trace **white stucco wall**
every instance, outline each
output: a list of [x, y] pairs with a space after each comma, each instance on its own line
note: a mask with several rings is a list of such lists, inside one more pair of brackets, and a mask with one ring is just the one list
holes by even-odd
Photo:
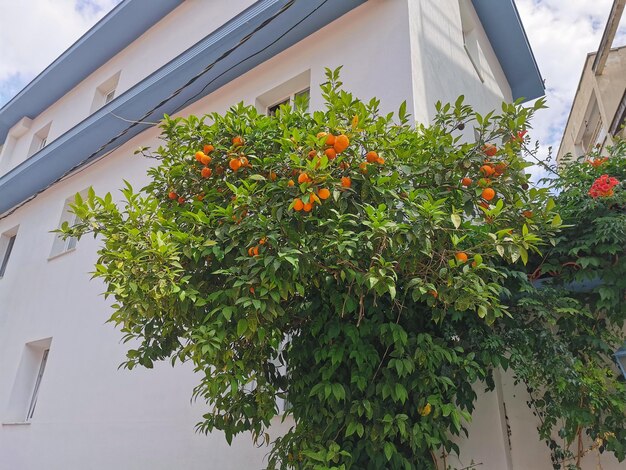
[[476, 57], [476, 66], [481, 70], [479, 75], [464, 47], [463, 32], [459, 0], [441, 0], [437, 1], [408, 1], [411, 45], [411, 60], [413, 80], [413, 89], [416, 121], [429, 122], [435, 115], [434, 103], [438, 100], [444, 102], [454, 102], [459, 95], [464, 95], [466, 104], [474, 105], [478, 112], [484, 113], [494, 109], [499, 110], [502, 101], [512, 101], [512, 94], [507, 80], [470, 0], [462, 0], [468, 12], [479, 46]]

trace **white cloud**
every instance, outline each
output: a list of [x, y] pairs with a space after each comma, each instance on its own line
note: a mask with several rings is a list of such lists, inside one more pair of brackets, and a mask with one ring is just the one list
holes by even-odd
[[0, 105], [7, 101], [18, 91], [43, 70], [87, 31], [96, 22], [117, 4], [120, 0], [30, 0], [26, 1], [0, 1]]
[[[597, 51], [613, 1], [614, 0], [517, 0], [516, 4], [540, 69], [546, 84], [546, 96], [549, 109], [538, 112], [533, 124], [532, 138], [539, 141], [542, 157], [547, 157], [548, 147], [552, 146], [554, 154], [558, 149], [562, 134], [579, 81], [583, 66], [588, 53]], [[626, 16], [620, 24], [613, 46], [626, 45]], [[535, 177], [543, 176], [544, 172], [538, 167], [532, 170]]]

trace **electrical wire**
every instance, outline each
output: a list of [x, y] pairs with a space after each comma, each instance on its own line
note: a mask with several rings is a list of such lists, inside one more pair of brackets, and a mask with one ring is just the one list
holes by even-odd
[[[143, 123], [151, 114], [170, 101], [208, 72], [213, 69], [216, 65], [238, 49], [260, 31], [265, 28], [277, 18], [293, 6], [296, 0], [290, 0], [273, 15], [265, 20], [251, 32], [244, 37], [234, 46], [229, 49], [167, 97], [152, 108], [122, 131], [110, 139], [87, 157], [64, 173], [59, 177], [11, 209], [0, 216], [0, 221], [9, 216], [42, 193], [72, 174], [91, 160], [99, 153], [118, 140], [139, 124]], [[329, 0], [324, 1], [283, 33], [276, 39], [256, 52], [251, 54], [210, 80], [199, 92], [195, 94], [174, 110], [176, 112], [183, 108], [190, 102], [197, 99], [214, 82], [225, 74], [268, 49], [282, 39], [293, 30], [326, 4]], [[113, 151], [116, 147], [92, 162], [94, 163]]]

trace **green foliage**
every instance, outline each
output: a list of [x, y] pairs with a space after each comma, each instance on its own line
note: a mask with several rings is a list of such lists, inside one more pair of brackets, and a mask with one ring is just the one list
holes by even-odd
[[[592, 450], [611, 450], [622, 461], [626, 456], [626, 386], [611, 356], [625, 342], [624, 321], [626, 317], [626, 264], [623, 260], [626, 253], [626, 193], [623, 183], [626, 179], [626, 142], [620, 141], [608, 150], [608, 157], [601, 157], [596, 150], [581, 162], [570, 162], [562, 168], [554, 186], [557, 195], [555, 202], [566, 226], [552, 241], [554, 246], [529, 263], [531, 277], [543, 285], [539, 290], [523, 282], [516, 289], [522, 294], [515, 299], [517, 305], [512, 311], [514, 318], [501, 323], [503, 341], [508, 344], [511, 365], [518, 379], [526, 385], [530, 394], [529, 404], [540, 420], [539, 433], [551, 449], [554, 468], [577, 468], [581, 456]], [[593, 182], [605, 173], [621, 181], [611, 197], [592, 197], [589, 192]]]
[[[493, 386], [492, 369], [512, 364], [520, 380], [543, 389], [533, 404], [538, 410], [546, 392], [557, 394], [565, 379], [567, 391], [583, 393], [568, 382], [570, 370], [585, 371], [569, 335], [583, 331], [587, 305], [573, 297], [546, 304], [532, 301], [535, 291], [519, 300], [518, 292], [531, 289], [522, 270], [530, 258], [546, 265], [561, 254], [546, 241], [565, 243], [566, 232], [558, 233], [562, 223], [547, 189], [529, 188], [525, 162], [520, 156], [528, 121], [543, 102], [531, 108], [505, 104], [501, 114], [478, 115], [460, 97], [454, 105], [439, 105], [433, 126], [412, 126], [404, 104], [396, 115], [380, 115], [376, 98], [364, 103], [340, 88], [338, 71], [330, 71], [322, 90], [327, 109], [310, 114], [302, 107], [282, 106], [275, 116], [264, 116], [242, 103], [225, 113], [184, 119], [166, 117], [162, 124], [164, 145], [150, 154], [159, 164], [149, 171], [150, 183], [137, 192], [127, 184], [120, 205], [109, 195], [78, 198], [74, 207], [82, 222], [62, 230], [71, 237], [93, 232], [103, 243], [94, 275], [102, 278], [115, 302], [111, 319], [131, 342], [125, 367], [151, 367], [155, 360], [192, 361], [201, 379], [193, 394], [209, 406], [197, 428], [203, 432], [222, 430], [229, 442], [238, 434], [249, 430], [259, 442], [271, 442], [267, 430], [280, 414], [276, 399], [287, 400], [294, 427], [272, 442], [268, 468], [327, 469], [434, 469], [434, 455], [459, 451], [451, 438], [464, 432], [474, 407], [477, 381]], [[617, 422], [618, 395], [592, 404], [608, 411], [601, 423], [567, 415], [572, 403], [563, 401], [540, 431], [545, 439], [554, 430], [553, 416], [572, 418], [563, 436], [579, 424], [601, 432]], [[612, 377], [604, 382], [596, 370], [580, 379], [599, 396], [599, 390], [621, 390]], [[334, 157], [321, 132], [347, 136], [349, 145]], [[553, 368], [554, 384], [535, 373], [565, 350], [570, 356]], [[592, 351], [593, 328], [585, 323], [587, 336], [576, 341]], [[478, 140], [467, 143], [460, 131], [474, 127]], [[481, 198], [485, 186], [494, 189], [496, 197], [488, 202]], [[613, 344], [604, 336], [604, 361]], [[211, 161], [196, 154], [207, 145]], [[376, 151], [378, 160], [366, 163], [366, 154]], [[570, 321], [577, 325], [552, 328]]]

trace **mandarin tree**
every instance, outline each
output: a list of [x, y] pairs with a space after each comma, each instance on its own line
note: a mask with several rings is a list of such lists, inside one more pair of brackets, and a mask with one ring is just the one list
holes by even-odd
[[[529, 189], [526, 163], [520, 156], [521, 139], [541, 101], [527, 109], [517, 104], [503, 105], [502, 113], [482, 116], [459, 100], [454, 104], [438, 105], [433, 125], [412, 125], [404, 103], [397, 114], [381, 115], [376, 98], [365, 103], [342, 89], [336, 69], [321, 88], [327, 107], [313, 113], [283, 105], [273, 117], [261, 114], [253, 107], [239, 104], [224, 114], [164, 119], [161, 125], [164, 145], [148, 154], [159, 161], [149, 172], [151, 182], [137, 192], [128, 184], [118, 205], [110, 194], [77, 199], [74, 209], [81, 219], [79, 225], [62, 229], [71, 236], [92, 232], [103, 240], [95, 272], [115, 300], [111, 319], [131, 342], [125, 367], [151, 367], [155, 360], [192, 361], [200, 378], [193, 395], [209, 406], [197, 428], [202, 431], [222, 430], [230, 443], [235, 434], [250, 431], [258, 442], [270, 443], [268, 428], [279, 413], [277, 398], [288, 401], [286, 416], [294, 420], [289, 432], [272, 441], [268, 468], [329, 469], [434, 468], [434, 454], [458, 450], [452, 438], [465, 430], [477, 397], [472, 385], [482, 380], [491, 385], [491, 370], [500, 364], [503, 352], [488, 346], [495, 327], [510, 312], [503, 302], [506, 279], [513, 265], [521, 266], [561, 225], [545, 189]], [[460, 130], [474, 127], [477, 138], [469, 143]]]

